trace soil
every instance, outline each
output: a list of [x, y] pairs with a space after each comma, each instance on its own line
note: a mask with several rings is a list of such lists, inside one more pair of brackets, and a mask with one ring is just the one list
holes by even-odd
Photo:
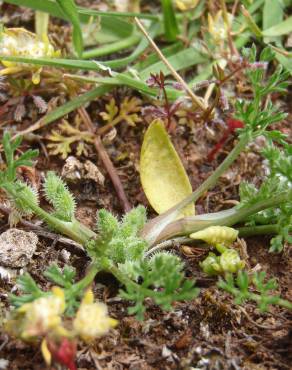
[[[144, 322], [140, 322], [127, 313], [128, 304], [118, 297], [119, 284], [111, 275], [99, 274], [96, 278], [94, 288], [95, 297], [100, 299], [108, 305], [111, 316], [119, 321], [118, 327], [92, 345], [79, 344], [77, 358], [78, 369], [124, 369], [135, 370], [202, 369], [267, 370], [278, 369], [285, 370], [292, 369], [292, 313], [284, 309], [272, 307], [268, 313], [261, 313], [253, 303], [247, 303], [242, 307], [235, 305], [230, 296], [216, 289], [216, 280], [203, 274], [198, 263], [207, 252], [203, 247], [181, 247], [177, 252], [183, 259], [186, 265], [186, 276], [194, 276], [201, 291], [199, 297], [192, 301], [175, 303], [171, 312], [163, 312], [149, 300]], [[208, 162], [206, 158], [223, 129], [214, 125], [205, 130], [198, 126], [177, 125], [171, 134], [175, 146], [181, 157], [194, 189], [209, 176], [233, 146], [236, 139], [232, 137], [214, 161]], [[148, 126], [144, 121], [133, 128], [122, 122], [117, 128], [115, 139], [103, 142], [119, 175], [131, 206], [143, 204], [149, 209], [149, 218], [155, 214], [148, 204], [139, 180], [139, 155], [143, 134]], [[241, 181], [254, 179], [254, 173], [259, 180], [265, 169], [258, 153], [261, 143], [257, 142], [244, 153], [220, 180], [216, 187], [198, 201], [196, 208], [197, 213], [216, 211], [227, 208], [238, 199], [238, 186]], [[121, 216], [123, 211], [112, 184], [93, 148], [90, 146], [88, 156], [79, 157], [80, 162], [90, 159], [106, 177], [104, 185], [88, 180], [69, 185], [77, 200], [77, 219], [89, 226], [94, 226], [96, 210], [106, 208]], [[269, 254], [269, 237], [245, 238], [241, 245], [243, 250], [246, 242], [246, 260], [251, 269], [261, 267], [269, 277], [275, 277], [279, 285], [278, 292], [284, 299], [292, 300], [292, 250], [287, 244], [280, 254]], [[72, 245], [39, 235], [37, 250], [30, 262], [20, 273], [27, 271], [44, 288], [49, 289], [49, 284], [42, 276], [44, 269], [54, 261], [61, 267], [67, 262], [77, 268], [78, 278], [83, 276], [89, 261], [84, 252]], [[42, 370], [45, 365], [38, 345], [27, 344], [9, 337], [3, 331], [0, 335], [0, 359], [9, 360], [8, 370]], [[46, 157], [45, 147], [47, 134], [60, 122], [54, 122], [51, 126], [38, 132], [40, 142], [30, 142], [24, 140], [23, 149], [30, 147], [41, 149], [34, 180], [40, 183], [45, 172], [51, 170], [61, 173], [65, 161], [55, 156]], [[32, 27], [32, 13], [28, 10], [22, 13], [17, 7], [3, 4], [0, 11], [10, 17], [9, 26]], [[0, 279], [0, 294], [3, 311], [8, 307], [8, 295], [14, 288], [15, 280]], [[98, 125], [100, 121], [99, 113], [110, 97], [104, 97], [86, 107], [94, 124]], [[35, 109], [30, 102], [27, 108], [33, 111], [14, 128], [19, 131], [37, 120]], [[1, 128], [6, 128], [13, 119], [13, 106], [4, 116]], [[117, 89], [114, 94], [120, 100], [125, 96], [132, 96], [134, 92], [127, 89]], [[291, 112], [281, 129], [289, 134], [292, 120]], [[0, 217], [1, 233], [9, 228], [7, 217]], [[289, 96], [280, 102], [287, 111]], [[53, 97], [45, 92], [42, 96], [47, 102]], [[68, 120], [73, 121], [78, 113], [69, 114]]]

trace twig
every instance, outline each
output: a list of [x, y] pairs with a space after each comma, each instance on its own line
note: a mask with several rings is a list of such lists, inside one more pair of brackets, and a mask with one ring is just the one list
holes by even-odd
[[270, 326], [259, 324], [251, 318], [251, 317], [243, 307], [239, 306], [238, 307], [239, 309], [246, 317], [251, 323], [259, 328], [267, 330], [278, 330], [283, 328], [284, 326], [285, 328], [285, 324], [283, 324], [276, 326]]
[[[109, 175], [125, 212], [130, 211], [131, 207], [124, 190], [123, 186], [115, 168], [106, 150], [101, 141], [100, 136], [96, 136], [94, 140], [94, 144], [97, 152], [103, 164]], [[84, 107], [78, 108], [78, 112], [82, 118], [84, 122], [87, 127], [87, 130], [94, 134], [95, 134], [95, 128], [93, 124], [89, 115]]]
[[205, 112], [206, 108], [198, 96], [195, 95], [191, 89], [186, 83], [183, 79], [176, 71], [168, 61], [148, 33], [138, 18], [135, 18], [135, 21], [138, 26], [149, 42], [152, 47], [155, 51], [161, 60], [167, 67], [170, 71], [174, 78], [182, 85], [194, 104], [195, 105], [199, 107]]

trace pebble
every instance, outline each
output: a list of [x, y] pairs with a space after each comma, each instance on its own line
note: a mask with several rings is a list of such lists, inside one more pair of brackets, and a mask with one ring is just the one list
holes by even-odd
[[98, 168], [95, 164], [88, 160], [83, 163], [73, 156], [69, 156], [66, 161], [62, 169], [62, 177], [67, 181], [75, 183], [81, 181], [85, 179], [87, 180], [91, 180], [99, 185], [104, 186], [105, 178]]
[[5, 232], [0, 235], [0, 265], [3, 266], [13, 268], [20, 268], [26, 266], [30, 261], [37, 248], [38, 238], [36, 234], [32, 232], [28, 232], [14, 228], [11, 228]]

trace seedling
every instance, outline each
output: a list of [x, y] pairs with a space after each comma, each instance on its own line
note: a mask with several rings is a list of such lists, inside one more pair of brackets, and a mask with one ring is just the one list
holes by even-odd
[[[277, 229], [276, 244], [284, 240], [290, 240], [291, 218], [291, 148], [285, 144], [285, 153], [272, 147], [265, 150], [265, 154], [271, 165], [271, 172], [258, 190], [244, 183], [241, 188], [241, 203], [235, 208], [213, 214], [186, 217], [173, 221], [184, 207], [196, 199], [214, 184], [223, 172], [235, 159], [251, 140], [260, 135], [264, 135], [270, 141], [274, 140], [285, 143], [283, 135], [277, 131], [266, 131], [269, 124], [281, 121], [286, 115], [277, 111], [270, 103], [261, 109], [261, 99], [274, 91], [283, 91], [287, 85], [285, 79], [287, 75], [278, 69], [267, 82], [264, 82], [264, 71], [260, 69], [250, 69], [248, 74], [255, 92], [255, 100], [237, 103], [237, 117], [246, 123], [239, 131], [239, 142], [225, 160], [204, 184], [196, 191], [169, 211], [146, 223], [146, 213], [144, 207], [139, 207], [126, 214], [122, 221], [118, 221], [113, 215], [104, 210], [98, 212], [96, 231], [88, 229], [74, 218], [75, 203], [74, 198], [59, 177], [50, 171], [47, 175], [44, 184], [44, 194], [53, 208], [53, 212], [47, 212], [39, 206], [38, 196], [35, 190], [17, 179], [17, 167], [24, 165], [32, 165], [32, 160], [38, 153], [30, 150], [16, 158], [15, 153], [20, 144], [20, 139], [11, 140], [8, 133], [4, 134], [3, 143], [7, 166], [6, 170], [1, 172], [0, 185], [6, 191], [14, 206], [21, 215], [34, 214], [44, 220], [51, 228], [70, 237], [83, 245], [92, 261], [90, 271], [83, 281], [81, 290], [93, 280], [97, 272], [102, 270], [112, 273], [126, 287], [121, 296], [135, 303], [129, 311], [141, 319], [145, 310], [143, 303], [145, 298], [149, 297], [164, 309], [171, 309], [172, 302], [195, 297], [198, 293], [193, 281], [185, 279], [183, 275], [183, 264], [179, 258], [172, 253], [162, 252], [151, 255], [151, 248], [159, 241], [166, 240], [178, 235], [190, 235], [209, 226], [230, 226], [242, 222], [255, 222], [249, 229], [250, 234], [258, 232], [255, 220], [265, 212], [270, 215], [272, 211], [275, 217], [265, 217], [268, 222], [272, 222], [273, 230]], [[261, 55], [262, 60], [269, 60], [272, 56], [268, 50], [264, 50]], [[244, 51], [255, 62], [255, 49]], [[225, 242], [230, 239], [230, 233], [225, 234], [219, 229], [220, 236], [225, 235]], [[214, 237], [214, 229], [204, 230], [210, 237]], [[227, 271], [234, 271], [241, 267], [239, 261], [235, 270], [225, 269]], [[32, 300], [36, 297], [32, 296], [25, 298]]]

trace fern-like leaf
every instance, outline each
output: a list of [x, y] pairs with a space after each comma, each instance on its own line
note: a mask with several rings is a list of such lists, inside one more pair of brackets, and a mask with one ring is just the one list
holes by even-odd
[[[12, 205], [12, 209], [13, 208], [18, 212], [20, 216], [31, 216], [34, 212], [32, 208], [34, 206], [38, 206], [39, 202], [38, 192], [35, 188], [20, 181], [18, 181], [14, 184], [16, 193], [22, 197], [13, 197], [15, 198], [10, 197], [10, 201]], [[23, 202], [21, 198], [25, 198], [27, 202]], [[32, 207], [31, 208], [28, 204], [32, 205]]]
[[55, 210], [54, 216], [65, 221], [72, 221], [74, 217], [75, 207], [75, 201], [73, 196], [70, 192], [67, 187], [61, 179], [53, 172], [48, 172], [45, 180], [44, 187], [44, 191], [47, 199], [53, 206]]

